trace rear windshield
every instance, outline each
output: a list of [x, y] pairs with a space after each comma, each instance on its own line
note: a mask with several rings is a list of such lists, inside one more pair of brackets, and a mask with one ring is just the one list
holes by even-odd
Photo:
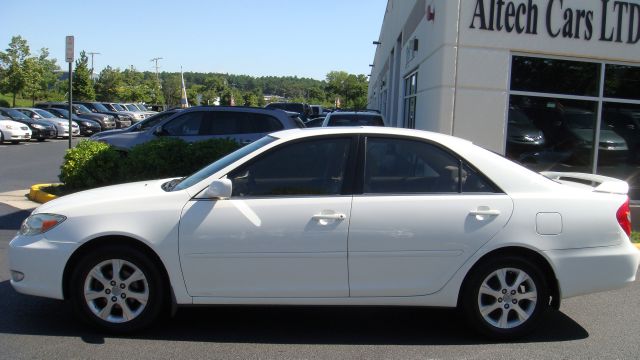
[[328, 126], [384, 126], [383, 118], [379, 115], [357, 114], [338, 114], [331, 116], [329, 121]]

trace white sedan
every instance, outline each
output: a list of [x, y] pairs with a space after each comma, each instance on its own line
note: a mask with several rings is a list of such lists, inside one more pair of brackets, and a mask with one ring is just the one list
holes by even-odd
[[0, 115], [0, 144], [6, 141], [16, 144], [22, 141], [29, 141], [31, 138], [32, 132], [27, 125], [22, 123], [11, 120], [4, 116]]
[[13, 288], [22, 293], [69, 300], [81, 318], [106, 330], [126, 332], [147, 326], [172, 304], [373, 305], [459, 307], [478, 331], [494, 338], [510, 339], [530, 332], [548, 309], [559, 308], [561, 299], [594, 292], [620, 288], [635, 281], [640, 255], [629, 239], [631, 227], [626, 182], [589, 174], [551, 173], [541, 176], [467, 141], [440, 134], [402, 129], [361, 127], [290, 130], [271, 134], [217, 161], [187, 178], [147, 181], [101, 188], [69, 195], [40, 206], [24, 222], [18, 235], [10, 242], [9, 259]]

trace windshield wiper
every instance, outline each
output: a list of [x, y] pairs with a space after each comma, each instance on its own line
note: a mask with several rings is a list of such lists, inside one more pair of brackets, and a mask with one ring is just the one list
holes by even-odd
[[173, 190], [180, 182], [186, 178], [187, 177], [183, 177], [175, 179], [174, 179], [167, 182], [162, 185], [162, 189], [168, 192]]

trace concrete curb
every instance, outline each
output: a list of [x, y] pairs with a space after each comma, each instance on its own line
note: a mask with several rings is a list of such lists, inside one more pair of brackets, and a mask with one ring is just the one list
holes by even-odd
[[634, 244], [640, 251], [640, 243], [634, 243]]
[[46, 187], [62, 185], [58, 183], [53, 183], [51, 184], [38, 184], [31, 186], [30, 191], [28, 197], [31, 200], [42, 204], [57, 198], [57, 196], [46, 192], [40, 189]]

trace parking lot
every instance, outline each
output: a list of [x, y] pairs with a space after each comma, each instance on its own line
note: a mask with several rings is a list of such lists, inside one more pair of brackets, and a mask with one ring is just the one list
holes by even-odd
[[[150, 330], [127, 337], [98, 333], [75, 320], [68, 306], [63, 302], [17, 294], [10, 286], [7, 259], [8, 243], [28, 212], [0, 203], [0, 330], [1, 358], [229, 358], [451, 358], [480, 359], [517, 358], [590, 358], [633, 359], [640, 353], [640, 343], [636, 340], [640, 327], [640, 287], [637, 283], [625, 289], [569, 299], [564, 302], [560, 312], [552, 313], [536, 334], [515, 343], [492, 343], [471, 332], [456, 311], [439, 309], [399, 308], [220, 307], [180, 309], [174, 318], [164, 320]], [[67, 144], [67, 140], [55, 140], [42, 143], [33, 142], [19, 145], [3, 145], [0, 150], [3, 168], [0, 192], [25, 189], [34, 183], [55, 181]]]

